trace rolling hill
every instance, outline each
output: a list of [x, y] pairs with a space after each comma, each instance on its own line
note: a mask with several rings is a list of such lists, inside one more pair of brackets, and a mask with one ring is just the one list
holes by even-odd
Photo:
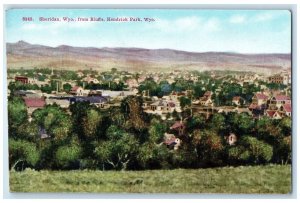
[[144, 70], [151, 71], [176, 69], [195, 70], [228, 70], [249, 71], [271, 73], [277, 72], [285, 68], [291, 68], [291, 54], [244, 54], [225, 52], [205, 52], [201, 53], [195, 52], [190, 52], [168, 49], [154, 49], [132, 48], [115, 48], [77, 47], [62, 45], [57, 47], [53, 47], [28, 43], [23, 41], [18, 41], [17, 43], [6, 43], [7, 59], [7, 68], [29, 68], [38, 67], [42, 68], [45, 67], [61, 69], [79, 69], [92, 68], [100, 71], [108, 70], [112, 68], [117, 68], [120, 70], [139, 71]]

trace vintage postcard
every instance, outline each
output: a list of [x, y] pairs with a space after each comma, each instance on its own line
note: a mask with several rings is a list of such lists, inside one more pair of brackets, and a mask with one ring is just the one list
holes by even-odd
[[291, 28], [291, 12], [287, 10], [145, 9], [7, 9], [5, 19], [8, 106], [9, 186], [11, 192], [35, 192], [144, 193], [171, 193], [266, 194], [287, 194], [292, 192], [292, 147]]

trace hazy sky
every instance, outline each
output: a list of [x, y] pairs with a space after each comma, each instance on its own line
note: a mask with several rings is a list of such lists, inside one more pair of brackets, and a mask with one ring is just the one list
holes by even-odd
[[[15, 42], [22, 40], [32, 43], [52, 46], [67, 45], [87, 47], [87, 46], [100, 47], [136, 47], [156, 49], [157, 48], [168, 48], [181, 50], [201, 52], [212, 51], [228, 51], [244, 53], [291, 53], [291, 15], [289, 11], [285, 10], [205, 10], [188, 9], [184, 10], [176, 9], [169, 10], [163, 9], [138, 9], [134, 10], [126, 9], [57, 9], [53, 10], [49, 9], [14, 9], [6, 11], [6, 42]], [[39, 22], [39, 17], [68, 17], [77, 19], [77, 17], [101, 17], [105, 19], [108, 17], [127, 17], [154, 18], [155, 22], [60, 22]], [[30, 22], [21, 21], [23, 17], [33, 17], [34, 21]]]

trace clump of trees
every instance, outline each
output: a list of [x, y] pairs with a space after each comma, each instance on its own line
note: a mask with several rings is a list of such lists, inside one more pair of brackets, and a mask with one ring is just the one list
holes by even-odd
[[[272, 120], [266, 117], [256, 120], [244, 113], [215, 114], [208, 118], [198, 114], [190, 115], [183, 121], [186, 127], [183, 135], [175, 134], [182, 142], [178, 150], [173, 150], [164, 144], [164, 132], [170, 132], [171, 121], [162, 121], [160, 117], [143, 113], [142, 108], [142, 97], [127, 97], [121, 102], [121, 106], [102, 110], [86, 102], [79, 102], [71, 104], [68, 110], [63, 109], [56, 105], [48, 105], [42, 109], [35, 110], [32, 115], [32, 121], [28, 122], [28, 117], [24, 101], [18, 97], [11, 97], [8, 102], [9, 124], [9, 165], [11, 169], [20, 170], [29, 167], [37, 169], [61, 170], [78, 169], [123, 170], [164, 169], [179, 168], [190, 168], [274, 163], [286, 164], [291, 162], [291, 119]], [[225, 139], [229, 133], [235, 133], [239, 140], [234, 145], [230, 146]], [[190, 101], [186, 98], [181, 102], [186, 105], [190, 105]]]

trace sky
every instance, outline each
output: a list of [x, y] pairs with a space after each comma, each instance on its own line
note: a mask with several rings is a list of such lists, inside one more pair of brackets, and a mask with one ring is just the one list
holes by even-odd
[[[68, 45], [82, 47], [134, 47], [154, 49], [160, 49], [165, 48], [197, 52], [206, 52], [210, 51], [223, 52], [252, 53], [291, 53], [291, 13], [287, 10], [212, 10], [190, 9], [12, 9], [6, 11], [6, 28], [5, 30], [6, 42], [16, 42], [22, 40], [29, 43], [45, 45], [55, 47], [61, 45]], [[108, 17], [127, 17], [152, 18], [156, 21], [150, 22], [94, 22], [90, 21], [86, 22], [65, 22], [62, 20], [58, 22], [49, 21], [43, 22], [39, 21], [40, 17], [48, 18], [53, 17], [61, 18], [66, 17], [76, 19], [80, 18], [100, 17], [104, 19]], [[34, 21], [22, 21], [23, 17], [32, 17]]]

